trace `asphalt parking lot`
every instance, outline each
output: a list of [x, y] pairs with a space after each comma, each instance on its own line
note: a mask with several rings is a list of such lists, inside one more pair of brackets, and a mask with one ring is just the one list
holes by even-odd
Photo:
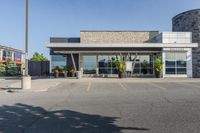
[[[196, 133], [200, 132], [200, 79], [169, 80], [141, 79], [118, 80], [112, 79], [98, 79], [66, 80], [59, 80], [60, 84], [50, 88], [44, 92], [14, 92], [10, 93], [5, 91], [0, 91], [0, 132], [5, 133], [54, 133], [64, 133], [68, 132], [81, 133], [119, 133], [123, 132], [128, 133]], [[53, 81], [48, 79], [38, 83], [43, 84], [41, 83], [47, 84]], [[0, 85], [6, 83], [6, 81], [0, 81]], [[12, 84], [10, 80], [8, 84]]]

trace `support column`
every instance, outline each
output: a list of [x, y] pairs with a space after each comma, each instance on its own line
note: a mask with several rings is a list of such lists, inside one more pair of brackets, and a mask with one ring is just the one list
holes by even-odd
[[77, 69], [74, 58], [73, 53], [71, 53], [71, 57], [74, 69], [75, 69], [76, 72], [77, 70]]
[[166, 70], [165, 65], [166, 65], [165, 62], [165, 52], [166, 51], [162, 50], [162, 55], [161, 53], [162, 57], [163, 67], [163, 71], [162, 74], [164, 78], [165, 76], [165, 68]]
[[187, 71], [186, 69], [187, 73], [187, 77], [193, 78], [191, 77], [193, 77], [192, 64], [192, 49], [191, 49], [187, 51], [187, 57], [186, 55], [187, 61], [187, 69], [186, 67]]
[[99, 76], [99, 66], [98, 59], [98, 55], [96, 55], [96, 76]]
[[83, 76], [83, 54], [81, 52], [79, 55], [79, 71], [81, 71], [81, 76]]

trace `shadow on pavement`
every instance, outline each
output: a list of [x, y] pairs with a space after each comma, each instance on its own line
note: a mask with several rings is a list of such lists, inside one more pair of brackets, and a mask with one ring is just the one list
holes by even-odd
[[114, 124], [117, 118], [115, 117], [103, 117], [105, 116], [87, 114], [68, 110], [66, 110], [48, 111], [40, 107], [36, 107], [29, 105], [21, 104], [17, 104], [13, 106], [9, 106], [5, 105], [0, 107], [0, 132], [5, 133], [11, 133], [15, 132], [16, 133], [20, 132], [43, 133], [107, 133], [105, 132], [114, 133], [119, 133], [123, 131], [121, 130], [140, 131], [148, 131], [150, 130], [145, 128], [131, 127], [120, 127]]
[[13, 93], [19, 90], [23, 90], [20, 88], [11, 88], [9, 87], [5, 88], [7, 87], [3, 87], [1, 88], [0, 86], [0, 91], [6, 91], [10, 93]]

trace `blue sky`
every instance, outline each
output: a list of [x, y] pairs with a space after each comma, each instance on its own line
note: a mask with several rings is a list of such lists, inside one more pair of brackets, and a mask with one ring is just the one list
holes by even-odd
[[[49, 51], [46, 47], [47, 42], [48, 44], [50, 36], [63, 37], [75, 37], [79, 36], [79, 31], [82, 30], [148, 30], [171, 31], [171, 21], [172, 17], [181, 12], [192, 9], [200, 8], [200, 0], [29, 0], [30, 7], [29, 22], [30, 20], [29, 29], [29, 48], [31, 56], [35, 51], [43, 53], [47, 56], [49, 55]], [[0, 44], [24, 50], [25, 26], [25, 0], [0, 0]]]

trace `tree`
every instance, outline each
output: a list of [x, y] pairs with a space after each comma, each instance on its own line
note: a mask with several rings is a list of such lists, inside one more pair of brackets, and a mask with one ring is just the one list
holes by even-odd
[[33, 61], [48, 61], [47, 57], [46, 57], [42, 54], [40, 54], [36, 52], [37, 53], [34, 53], [33, 57], [29, 60]]

